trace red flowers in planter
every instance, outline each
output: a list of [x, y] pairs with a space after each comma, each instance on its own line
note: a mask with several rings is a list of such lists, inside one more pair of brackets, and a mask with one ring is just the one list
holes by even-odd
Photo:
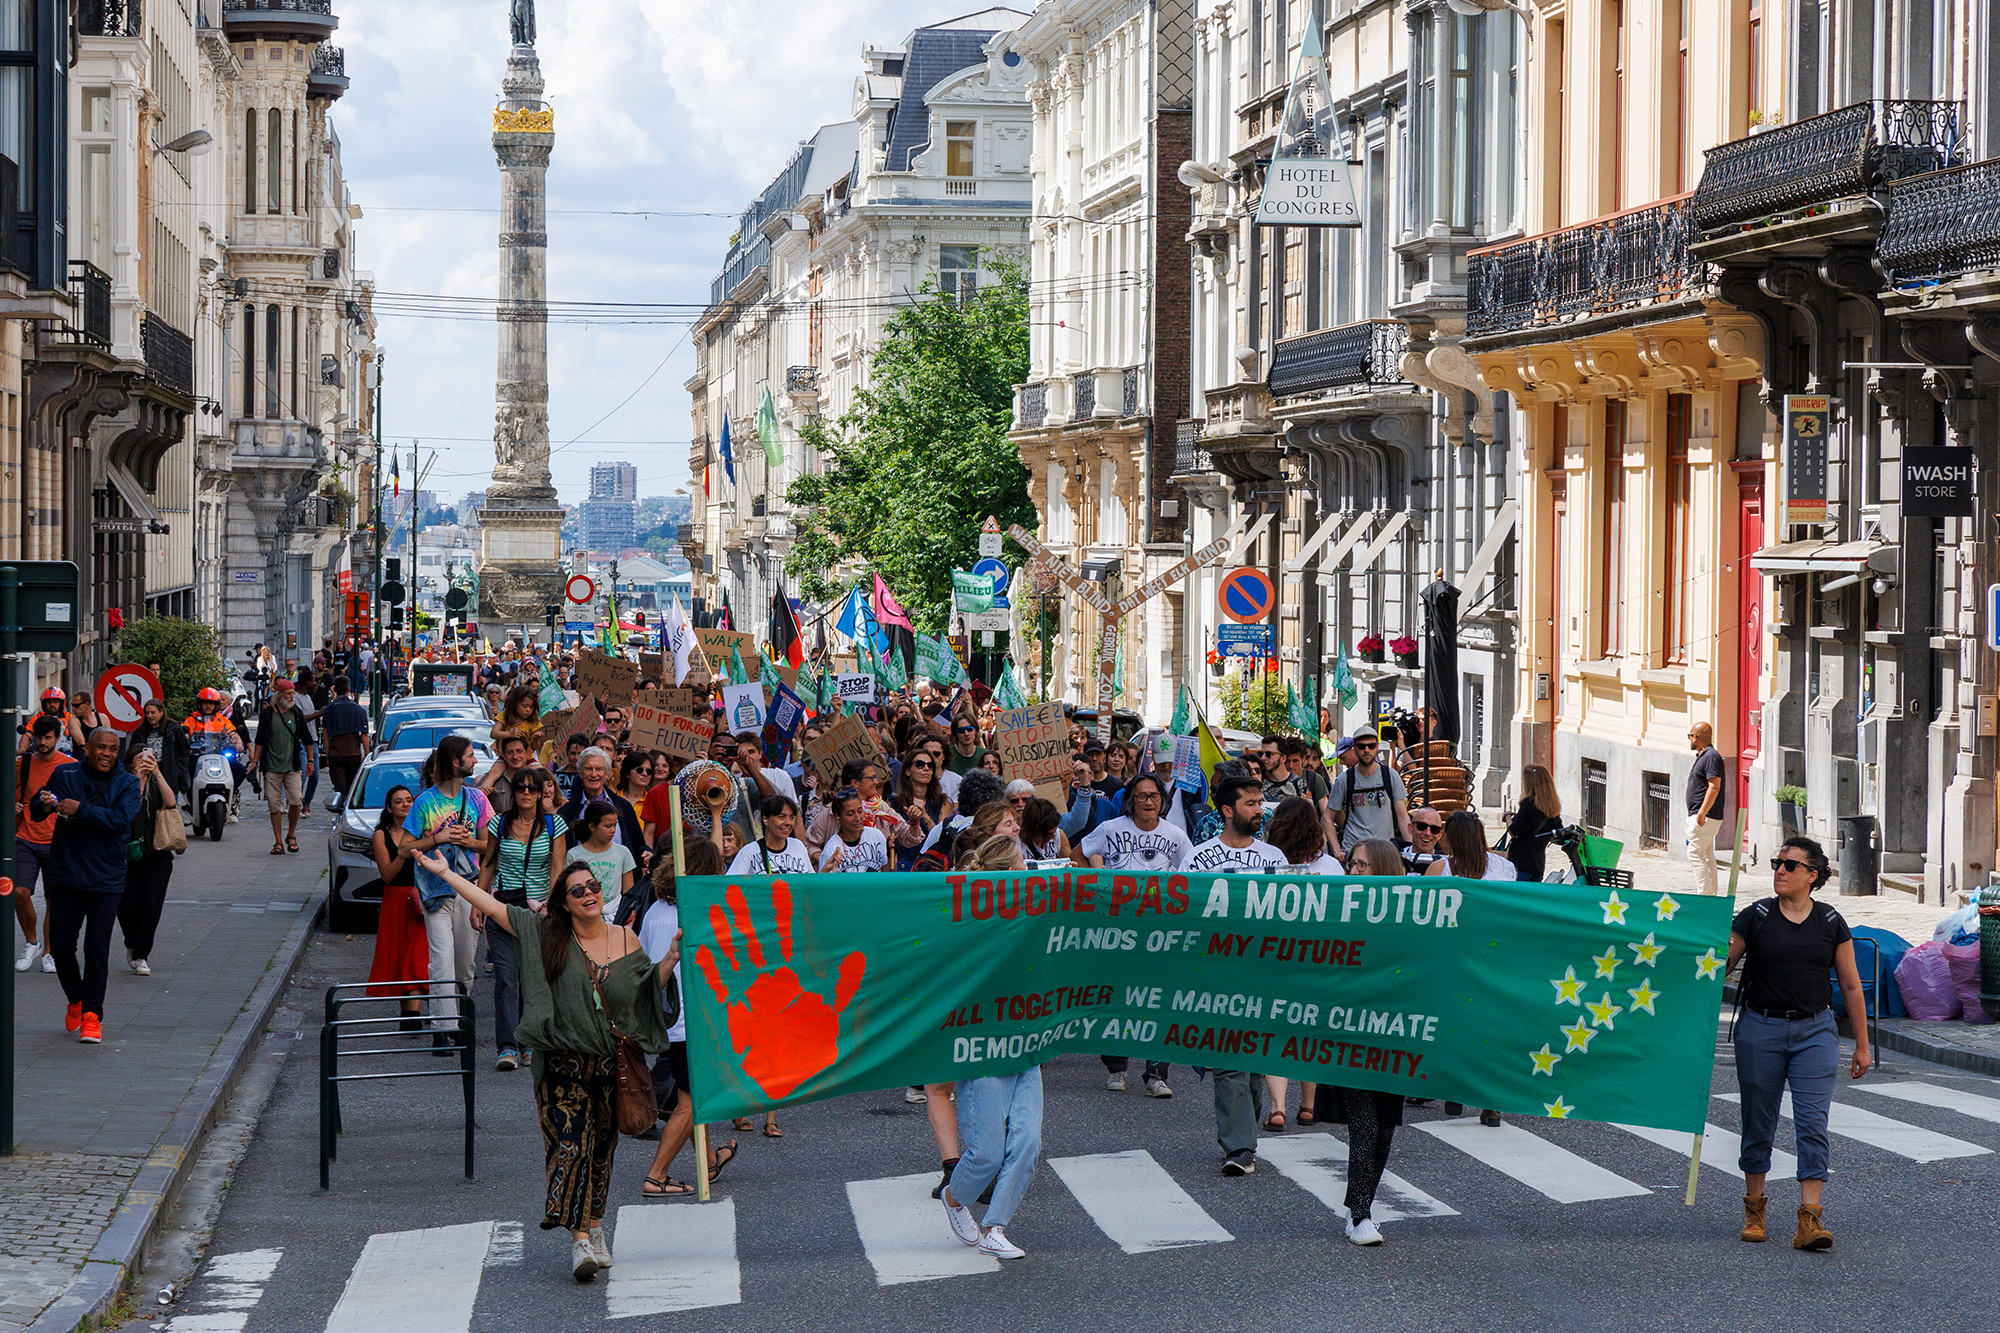
[[1369, 634], [1357, 641], [1356, 650], [1362, 653], [1374, 653], [1382, 651], [1385, 642], [1379, 635]]
[[1398, 656], [1410, 656], [1416, 654], [1419, 646], [1417, 640], [1408, 636], [1400, 636], [1389, 641], [1388, 647], [1391, 652]]

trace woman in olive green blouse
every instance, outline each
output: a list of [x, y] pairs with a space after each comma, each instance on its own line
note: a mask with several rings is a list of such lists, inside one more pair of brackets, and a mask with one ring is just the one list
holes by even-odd
[[505, 904], [454, 872], [440, 855], [419, 853], [419, 860], [480, 912], [515, 937], [521, 959], [522, 1013], [516, 1034], [523, 1045], [532, 1048], [536, 1099], [545, 1146], [547, 1196], [542, 1229], [565, 1228], [571, 1233], [573, 1276], [585, 1282], [613, 1261], [603, 1230], [617, 1129], [615, 1101], [617, 1086], [614, 1028], [651, 1054], [665, 1050], [680, 1001], [672, 976], [681, 943], [678, 932], [666, 957], [649, 961], [633, 931], [602, 919], [603, 887], [583, 862], [566, 865], [556, 878], [543, 911]]

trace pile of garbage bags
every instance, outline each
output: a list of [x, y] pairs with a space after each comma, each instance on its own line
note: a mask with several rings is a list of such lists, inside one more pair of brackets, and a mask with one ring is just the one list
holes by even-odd
[[1932, 939], [1910, 948], [1895, 967], [1895, 980], [1908, 1015], [1915, 1019], [1937, 1021], [1960, 1019], [1968, 1023], [1982, 1024], [1995, 1022], [1980, 1003], [1980, 919], [1975, 905], [1967, 905], [1944, 919], [1936, 929]]

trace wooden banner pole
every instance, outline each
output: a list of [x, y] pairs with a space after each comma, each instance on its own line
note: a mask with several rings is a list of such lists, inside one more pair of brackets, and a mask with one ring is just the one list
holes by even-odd
[[[1728, 884], [1728, 896], [1733, 901], [1738, 885], [1742, 861], [1745, 811], [1739, 810], [1733, 825], [1732, 861]], [[1690, 1168], [1685, 1199], [1686, 1206], [1692, 1207], [1695, 1201], [1697, 1181], [1704, 1136], [1700, 1131], [1693, 1135]]]
[[[693, 1127], [693, 1146], [697, 1161], [696, 1171], [697, 1201], [703, 1203], [710, 1202], [707, 1136], [705, 1125], [694, 1111], [691, 1086], [689, 1092], [691, 1111], [695, 1116]], [[683, 824], [681, 814], [681, 794], [678, 786], [669, 783], [669, 817], [672, 834], [672, 853], [678, 893], [678, 882], [685, 873], [685, 849]], [[684, 1007], [687, 999], [683, 995], [682, 999]]]

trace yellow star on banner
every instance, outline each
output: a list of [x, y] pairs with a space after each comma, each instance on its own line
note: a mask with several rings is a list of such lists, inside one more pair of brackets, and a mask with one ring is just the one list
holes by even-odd
[[1598, 978], [1614, 979], [1617, 967], [1621, 965], [1621, 960], [1616, 959], [1615, 946], [1608, 946], [1604, 955], [1593, 957], [1591, 961], [1596, 964], [1596, 974]]
[[1635, 962], [1650, 967], [1655, 966], [1657, 957], [1665, 951], [1665, 946], [1658, 945], [1655, 941], [1655, 933], [1650, 931], [1643, 941], [1629, 944], [1626, 947], [1635, 953]]
[[1553, 1067], [1563, 1058], [1552, 1052], [1547, 1042], [1539, 1050], [1529, 1053], [1534, 1066], [1532, 1074], [1553, 1076]]
[[1674, 898], [1667, 894], [1663, 894], [1655, 901], [1656, 921], [1671, 921], [1680, 905]]
[[1558, 995], [1555, 1003], [1560, 1004], [1566, 1003], [1581, 1006], [1580, 996], [1584, 982], [1575, 976], [1574, 966], [1566, 967], [1564, 978], [1552, 979], [1550, 983], [1557, 989]]
[[1596, 1031], [1580, 1016], [1574, 1026], [1560, 1029], [1561, 1033], [1567, 1038], [1568, 1043], [1565, 1053], [1580, 1051], [1587, 1053], [1588, 1044]]
[[1712, 945], [1704, 954], [1696, 959], [1697, 973], [1697, 980], [1714, 977], [1721, 969], [1725, 960], [1717, 957]]
[[1614, 889], [1607, 899], [1598, 904], [1604, 911], [1603, 925], [1625, 924], [1624, 913], [1629, 905], [1621, 900]]
[[1560, 1093], [1557, 1099], [1551, 1103], [1544, 1104], [1545, 1112], [1549, 1118], [1558, 1119], [1567, 1119], [1575, 1108], [1566, 1104]]
[[1584, 1006], [1590, 1013], [1595, 1025], [1615, 1030], [1614, 1017], [1623, 1011], [1623, 1007], [1610, 1003], [1608, 990], [1599, 1001]]
[[1661, 994], [1650, 987], [1650, 982], [1642, 980], [1641, 987], [1627, 991], [1632, 1001], [1631, 1008], [1635, 1011], [1643, 1010], [1649, 1014], [1655, 1014], [1654, 1002]]

